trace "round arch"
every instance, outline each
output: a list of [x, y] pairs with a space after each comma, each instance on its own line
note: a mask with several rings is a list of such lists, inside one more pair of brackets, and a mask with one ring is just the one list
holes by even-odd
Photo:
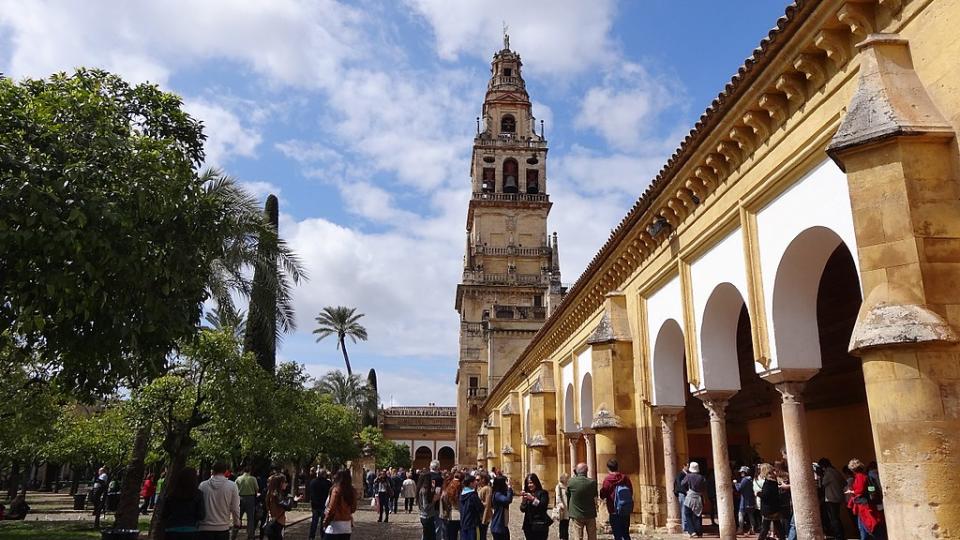
[[791, 241], [778, 264], [774, 283], [772, 303], [772, 330], [776, 367], [783, 369], [819, 369], [822, 363], [817, 315], [817, 298], [822, 275], [830, 257], [841, 244], [846, 245], [837, 233], [827, 227], [815, 226], [802, 231]]
[[421, 446], [417, 447], [414, 453], [412, 467], [415, 469], [423, 469], [428, 467], [433, 458], [433, 453], [431, 448], [422, 444]]
[[571, 433], [577, 431], [575, 419], [574, 388], [572, 383], [567, 386], [565, 391], [564, 406], [564, 432]]
[[593, 398], [592, 377], [590, 373], [586, 373], [583, 377], [581, 382], [580, 401], [580, 424], [582, 428], [590, 428], [593, 418], [593, 413], [594, 409], [593, 402]]
[[684, 343], [684, 337], [681, 327], [675, 319], [667, 319], [661, 326], [656, 337], [652, 359], [653, 370], [653, 406], [670, 406], [683, 407], [686, 402], [683, 371], [685, 358]]
[[454, 449], [449, 446], [444, 446], [437, 450], [437, 458], [440, 464], [440, 470], [451, 470], [456, 462]]
[[739, 318], [745, 303], [740, 291], [731, 283], [725, 282], [716, 286], [711, 293], [704, 310], [700, 339], [700, 347], [701, 387], [708, 390], [726, 390], [739, 391], [741, 387], [738, 356], [737, 337]]

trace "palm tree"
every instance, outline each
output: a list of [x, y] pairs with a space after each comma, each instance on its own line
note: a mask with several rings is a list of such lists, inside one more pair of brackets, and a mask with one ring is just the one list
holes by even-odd
[[357, 322], [364, 314], [355, 314], [356, 308], [350, 308], [343, 306], [326, 306], [315, 319], [319, 326], [312, 332], [318, 335], [316, 341], [318, 342], [328, 336], [336, 334], [337, 338], [337, 347], [343, 355], [348, 377], [353, 375], [344, 339], [349, 336], [355, 344], [359, 340], [366, 341], [368, 337], [366, 329]]
[[352, 408], [363, 414], [371, 403], [378, 403], [376, 391], [359, 376], [346, 374], [339, 370], [329, 372], [315, 383], [314, 389], [322, 394], [329, 395], [334, 403]]
[[237, 311], [230, 304], [213, 308], [210, 312], [206, 313], [204, 318], [211, 329], [219, 331], [229, 331], [237, 339], [238, 343], [242, 341], [246, 330], [247, 320], [246, 314], [243, 310]]
[[[295, 316], [291, 299], [292, 286], [307, 278], [299, 258], [289, 247], [266, 217], [257, 200], [245, 190], [231, 177], [215, 169], [207, 169], [201, 176], [205, 183], [207, 192], [216, 203], [216, 210], [225, 232], [222, 249], [212, 261], [212, 274], [208, 287], [211, 298], [217, 304], [218, 308], [235, 312], [234, 295], [249, 299], [266, 312], [276, 312], [276, 326], [274, 330], [277, 337], [295, 329]], [[269, 289], [276, 294], [253, 296], [253, 275], [258, 272], [269, 281]]]

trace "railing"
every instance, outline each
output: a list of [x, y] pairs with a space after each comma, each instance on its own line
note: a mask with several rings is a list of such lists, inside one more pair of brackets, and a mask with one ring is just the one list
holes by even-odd
[[509, 193], [487, 192], [473, 192], [472, 198], [475, 200], [500, 201], [523, 202], [549, 202], [549, 196], [546, 194]]
[[519, 247], [515, 246], [499, 247], [492, 247], [481, 245], [474, 245], [475, 253], [480, 254], [506, 256], [549, 256], [551, 253], [551, 248], [546, 246], [538, 247]]
[[471, 334], [479, 334], [483, 332], [482, 323], [476, 322], [471, 322], [461, 321], [461, 329], [464, 333]]
[[382, 413], [385, 418], [408, 417], [456, 417], [456, 407], [389, 407], [382, 410]]
[[515, 146], [527, 148], [547, 148], [547, 141], [543, 140], [535, 140], [515, 137], [503, 138], [494, 138], [487, 136], [480, 135], [475, 138], [475, 144], [481, 146]]
[[469, 387], [467, 390], [467, 398], [486, 398], [487, 394], [487, 388], [483, 387]]
[[465, 270], [463, 274], [463, 283], [492, 283], [544, 285], [549, 284], [549, 277], [542, 274], [491, 273], [485, 273], [478, 271]]
[[500, 319], [535, 320], [546, 320], [546, 307], [524, 306], [500, 305], [494, 305], [494, 310], [495, 318]]
[[521, 78], [512, 76], [495, 76], [491, 78], [489, 85], [491, 88], [502, 85], [513, 85], [523, 87], [525, 86], [525, 82]]

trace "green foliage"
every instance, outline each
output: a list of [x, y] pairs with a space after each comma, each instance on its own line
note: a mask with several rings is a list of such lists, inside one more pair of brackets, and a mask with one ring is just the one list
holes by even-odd
[[368, 426], [362, 429], [359, 435], [361, 443], [365, 448], [369, 447], [374, 453], [376, 460], [376, 465], [378, 469], [393, 467], [411, 468], [410, 450], [409, 446], [405, 444], [399, 444], [385, 439], [382, 430], [376, 427]]
[[365, 314], [356, 314], [356, 308], [350, 308], [343, 306], [326, 306], [315, 319], [318, 327], [312, 332], [317, 335], [317, 342], [331, 335], [337, 336], [337, 347], [343, 355], [348, 376], [352, 376], [352, 370], [346, 348], [345, 338], [349, 337], [355, 343], [359, 340], [364, 341], [368, 339], [367, 330], [358, 322]]
[[315, 383], [315, 389], [322, 394], [329, 396], [334, 403], [352, 408], [362, 415], [368, 415], [368, 411], [371, 406], [375, 409], [378, 402], [378, 397], [374, 388], [357, 375], [348, 375], [341, 371], [335, 370], [327, 373]]
[[84, 390], [110, 391], [121, 377], [141, 377], [157, 371], [176, 341], [195, 332], [207, 283], [207, 262], [221, 247], [218, 207], [205, 195], [204, 182], [194, 171], [203, 158], [201, 124], [182, 110], [181, 98], [144, 83], [133, 87], [109, 73], [79, 69], [74, 75], [57, 74], [46, 80], [0, 81], [0, 229], [0, 331], [14, 334], [19, 353], [35, 353], [59, 369], [60, 378]]
[[56, 385], [44, 380], [25, 365], [16, 365], [8, 367], [0, 378], [0, 396], [4, 396], [0, 403], [0, 464], [16, 461], [27, 462], [41, 458], [44, 445], [48, 441], [50, 427], [55, 423], [61, 410], [62, 394]]
[[45, 458], [53, 462], [78, 466], [88, 465], [95, 466], [106, 465], [116, 470], [126, 463], [133, 442], [134, 428], [131, 422], [130, 409], [125, 402], [117, 402], [96, 408], [88, 407], [77, 404], [63, 409], [62, 413], [56, 422], [52, 436], [44, 446], [43, 452]]

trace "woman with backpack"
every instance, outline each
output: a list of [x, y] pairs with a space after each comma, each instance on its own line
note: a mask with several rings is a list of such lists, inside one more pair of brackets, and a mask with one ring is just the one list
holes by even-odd
[[848, 467], [854, 473], [852, 488], [847, 493], [852, 496], [848, 506], [856, 518], [861, 540], [885, 540], [886, 538], [883, 513], [879, 506], [882, 500], [881, 490], [878, 482], [867, 474], [867, 469], [859, 459], [854, 458], [849, 462]]
[[541, 481], [535, 473], [530, 473], [524, 483], [525, 488], [522, 494], [522, 501], [519, 509], [524, 515], [522, 528], [526, 540], [546, 540], [553, 520], [548, 516], [549, 495], [547, 491], [543, 489]]

